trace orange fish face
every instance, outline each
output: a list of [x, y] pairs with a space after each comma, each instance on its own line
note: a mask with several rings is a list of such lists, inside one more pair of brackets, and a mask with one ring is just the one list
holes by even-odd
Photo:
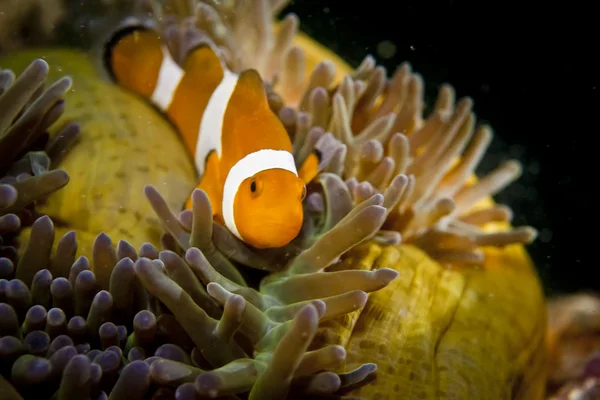
[[268, 248], [281, 247], [287, 244], [299, 234], [303, 221], [303, 212], [302, 203], [305, 193], [304, 181], [291, 172], [283, 169], [270, 169], [258, 173], [242, 182], [236, 194], [234, 204], [234, 217], [238, 231], [245, 242], [257, 248]]

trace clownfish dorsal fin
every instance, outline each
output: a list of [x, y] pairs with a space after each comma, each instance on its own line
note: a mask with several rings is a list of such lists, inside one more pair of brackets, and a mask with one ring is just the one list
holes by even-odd
[[268, 109], [269, 107], [267, 96], [263, 81], [258, 72], [253, 69], [249, 69], [242, 72], [239, 76], [236, 91], [240, 99], [243, 99], [242, 106], [246, 105], [249, 107], [255, 108], [259, 105], [261, 109]]
[[215, 50], [207, 42], [203, 42], [189, 49], [184, 57], [182, 65], [185, 71], [195, 72], [206, 71], [224, 70], [225, 67], [221, 59]]
[[104, 60], [105, 66], [113, 79], [117, 83], [147, 98], [152, 96], [156, 87], [164, 57], [163, 41], [156, 31], [143, 25], [134, 25], [124, 27], [116, 31], [106, 44], [104, 50]]

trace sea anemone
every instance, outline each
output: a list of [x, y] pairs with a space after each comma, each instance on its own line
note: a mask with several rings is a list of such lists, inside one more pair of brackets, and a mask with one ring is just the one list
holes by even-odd
[[[184, 261], [173, 253], [157, 251], [150, 243], [141, 247], [139, 255], [129, 243], [122, 240], [114, 251], [109, 237], [103, 233], [94, 240], [91, 264], [86, 257], [76, 257], [78, 243], [72, 230], [55, 243], [55, 228], [47, 216], [37, 218], [31, 227], [30, 238], [18, 254], [13, 247], [2, 247], [0, 291], [0, 346], [2, 374], [1, 391], [12, 398], [57, 397], [67, 399], [89, 396], [100, 397], [105, 389], [113, 398], [143, 398], [152, 384], [162, 386], [154, 391], [163, 395], [195, 392], [194, 381], [200, 391], [246, 391], [253, 387], [251, 395], [260, 399], [288, 391], [288, 384], [296, 385], [296, 393], [332, 391], [360, 380], [373, 370], [371, 364], [343, 376], [327, 372], [311, 377], [312, 373], [344, 356], [344, 349], [336, 346], [304, 356], [306, 348], [314, 335], [319, 319], [334, 317], [345, 310], [329, 308], [325, 316], [325, 304], [320, 301], [270, 308], [272, 319], [253, 314], [239, 295], [225, 301], [223, 310], [200, 286], [187, 285], [189, 295], [173, 292], [172, 285], [160, 270], [166, 268], [172, 278], [191, 273]], [[44, 91], [42, 87], [48, 73], [48, 63], [37, 59], [28, 66], [15, 82], [11, 71], [0, 71], [1, 91], [0, 103], [5, 123], [0, 140], [3, 170], [1, 234], [15, 233], [21, 226], [19, 215], [36, 216], [31, 204], [67, 184], [68, 176], [63, 170], [49, 170], [59, 162], [78, 136], [78, 125], [67, 123], [48, 144], [48, 128], [59, 119], [64, 107], [62, 98], [71, 85], [70, 78], [61, 79]], [[244, 350], [232, 340], [239, 329], [251, 333], [252, 344], [259, 348], [254, 359], [245, 356]], [[161, 312], [161, 306], [141, 287], [140, 280], [167, 306], [183, 313], [177, 315], [183, 326], [170, 314]], [[191, 251], [190, 258], [206, 269], [211, 266]], [[365, 298], [360, 291], [351, 306], [355, 310]], [[300, 367], [305, 374], [292, 383], [293, 372]], [[209, 374], [203, 370], [207, 364], [213, 366]], [[264, 382], [281, 382], [281, 387]]]
[[[409, 64], [402, 64], [388, 80], [384, 67], [377, 66], [369, 55], [356, 70], [336, 83], [336, 69], [331, 61], [322, 61], [310, 70], [310, 79], [306, 79], [306, 55], [301, 47], [292, 45], [298, 29], [298, 18], [290, 14], [275, 28], [273, 18], [285, 2], [267, 3], [251, 6], [246, 2], [214, 3], [173, 1], [160, 8], [153, 3], [152, 14], [163, 29], [166, 42], [177, 60], [181, 60], [187, 50], [202, 41], [209, 41], [219, 48], [233, 71], [256, 68], [265, 79], [271, 94], [271, 107], [277, 111], [293, 139], [296, 161], [299, 166], [313, 149], [317, 148], [324, 156], [319, 171], [333, 173], [345, 181], [346, 189], [336, 193], [332, 209], [347, 210], [351, 203], [357, 204], [376, 193], [383, 193], [393, 182], [397, 197], [388, 197], [388, 214], [382, 235], [397, 241], [399, 232], [407, 243], [415, 244], [440, 261], [480, 264], [483, 260], [482, 246], [503, 246], [513, 243], [529, 243], [536, 238], [536, 230], [530, 227], [502, 230], [490, 228], [490, 223], [508, 223], [513, 215], [508, 207], [492, 204], [482, 205], [481, 201], [497, 193], [519, 177], [522, 168], [516, 160], [507, 161], [476, 183], [473, 175], [493, 136], [488, 125], [477, 127], [471, 99], [465, 98], [456, 102], [452, 86], [444, 85], [427, 119], [423, 117], [423, 82], [420, 76], [412, 72]], [[318, 207], [324, 203], [318, 193], [314, 193], [308, 204]]]
[[[297, 394], [328, 393], [356, 383], [375, 370], [370, 363], [344, 374], [328, 372], [311, 375], [345, 357], [345, 350], [339, 346], [330, 346], [320, 351], [305, 353], [315, 333], [317, 321], [338, 316], [363, 305], [367, 296], [359, 290], [341, 298], [326, 299], [332, 303], [328, 309], [323, 301], [296, 302], [265, 304], [265, 315], [245, 303], [239, 295], [224, 301], [224, 309], [195, 281], [185, 262], [174, 253], [157, 251], [150, 243], [142, 245], [138, 255], [131, 244], [121, 240], [114, 251], [109, 235], [101, 234], [93, 241], [90, 263], [85, 256], [76, 257], [79, 245], [74, 231], [68, 232], [55, 243], [56, 229], [47, 215], [37, 219], [28, 231], [26, 243], [11, 261], [7, 259], [3, 278], [2, 329], [3, 375], [11, 381], [2, 381], [7, 391], [27, 398], [43, 395], [69, 398], [86, 390], [93, 396], [102, 396], [103, 390], [117, 399], [120, 395], [135, 396], [135, 389], [144, 396], [148, 391], [165, 394], [190, 391], [195, 392], [194, 380], [200, 392], [244, 392], [252, 388], [251, 397], [264, 398], [287, 392], [291, 384]], [[75, 136], [77, 125], [67, 123], [66, 127], [53, 137], [51, 149], [62, 149], [55, 143], [70, 144]], [[182, 295], [173, 292], [170, 280], [163, 274], [156, 275], [156, 268], [165, 269], [174, 280], [180, 273], [186, 292]], [[377, 274], [367, 287], [375, 291], [395, 276], [395, 272], [388, 270]], [[250, 358], [245, 355], [244, 348], [231, 340], [238, 330], [245, 332], [250, 340]], [[36, 61], [20, 75], [26, 79], [32, 68], [42, 65], [44, 78], [49, 66], [43, 61]], [[172, 310], [185, 311], [177, 316], [186, 330], [157, 302], [156, 297]], [[211, 221], [210, 211], [204, 202], [204, 212], [195, 220]], [[59, 80], [62, 95], [70, 86], [70, 79]], [[140, 381], [138, 389], [124, 384], [133, 376]], [[48, 124], [40, 124], [40, 131], [45, 132]], [[14, 207], [17, 202], [11, 197], [9, 206]], [[223, 289], [217, 284], [212, 284], [213, 290]], [[149, 295], [140, 284], [140, 280], [148, 289]], [[301, 374], [292, 381], [298, 368]], [[85, 139], [77, 149], [85, 148]], [[170, 329], [179, 332], [173, 338]], [[61, 156], [65, 150], [54, 150]], [[194, 351], [195, 343], [202, 349]], [[211, 268], [200, 260], [198, 264]], [[281, 382], [280, 388], [271, 382]]]
[[[86, 397], [101, 398], [109, 393], [111, 398], [143, 398], [148, 394], [189, 398], [189, 392], [229, 394], [250, 391], [251, 398], [278, 398], [292, 386], [297, 394], [323, 394], [360, 381], [374, 369], [368, 364], [350, 373], [338, 375], [328, 372], [311, 375], [344, 357], [344, 349], [338, 346], [305, 353], [316, 331], [318, 320], [344, 313], [344, 309], [326, 310], [325, 303], [318, 301], [286, 307], [271, 307], [265, 315], [236, 295], [223, 299], [223, 288], [217, 284], [209, 285], [208, 291], [225, 304], [222, 310], [195, 280], [194, 273], [182, 258], [169, 251], [158, 252], [151, 244], [143, 245], [138, 254], [129, 243], [121, 240], [114, 250], [108, 236], [99, 234], [94, 245], [92, 263], [85, 257], [75, 258], [77, 247], [74, 235], [68, 234], [58, 241], [54, 254], [49, 257], [55, 233], [49, 218], [41, 217], [33, 224], [31, 236], [37, 239], [34, 245], [25, 249], [12, 280], [2, 280], [0, 317], [2, 372], [11, 381], [2, 381], [2, 390], [12, 394], [16, 389], [24, 398], [50, 398], [54, 392], [58, 399]], [[187, 253], [189, 264], [203, 271], [212, 268], [198, 250]], [[238, 331], [244, 332], [254, 348], [254, 358], [249, 358], [234, 337]], [[172, 279], [183, 283], [188, 291], [182, 291]], [[297, 379], [293, 379], [295, 371], [302, 371]], [[365, 297], [357, 296], [356, 305]], [[165, 305], [175, 314], [165, 312]]]
[[57, 134], [49, 141], [48, 129], [60, 118], [64, 108], [63, 98], [71, 85], [71, 80], [67, 78], [60, 79], [44, 90], [44, 85], [48, 72], [48, 64], [39, 58], [30, 64], [16, 80], [12, 70], [0, 70], [0, 108], [2, 112], [0, 124], [0, 222], [0, 278], [6, 278], [12, 275], [17, 252], [10, 244], [11, 237], [22, 227], [31, 224], [36, 216], [35, 203], [66, 185], [69, 179], [67, 172], [55, 168], [78, 136], [79, 130], [78, 125], [72, 123], [62, 126]]
[[[177, 60], [194, 44], [205, 39], [220, 48], [228, 65], [236, 71], [253, 66], [266, 80], [271, 108], [277, 112], [293, 140], [295, 160], [299, 165], [315, 147], [323, 155], [318, 177], [309, 185], [303, 231], [288, 247], [266, 251], [251, 250], [214, 221], [206, 193], [193, 192], [193, 210], [178, 212], [195, 181], [193, 166], [171, 126], [157, 112], [134, 96], [100, 79], [86, 54], [66, 49], [44, 49], [45, 59], [71, 74], [74, 84], [61, 123], [78, 120], [84, 133], [79, 144], [60, 164], [71, 176], [71, 182], [36, 208], [60, 223], [55, 226], [45, 215], [17, 237], [22, 247], [3, 283], [1, 317], [2, 389], [17, 396], [95, 397], [186, 398], [247, 395], [251, 398], [358, 396], [373, 398], [504, 397], [541, 398], [545, 381], [545, 316], [539, 282], [521, 245], [536, 237], [533, 228], [509, 228], [510, 209], [494, 205], [488, 198], [519, 176], [520, 166], [512, 160], [478, 182], [472, 175], [491, 138], [490, 127], [476, 127], [470, 98], [455, 103], [452, 88], [443, 86], [432, 112], [423, 118], [422, 79], [405, 63], [389, 78], [370, 56], [354, 71], [339, 69], [319, 50], [312, 53], [297, 32], [298, 20], [293, 14], [274, 27], [272, 18], [286, 2], [175, 2], [138, 4], [138, 17], [152, 17]], [[19, 71], [39, 50], [22, 52], [4, 60]]]

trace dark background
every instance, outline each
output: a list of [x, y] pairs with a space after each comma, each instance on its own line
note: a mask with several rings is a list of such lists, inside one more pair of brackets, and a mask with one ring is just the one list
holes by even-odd
[[[486, 173], [504, 159], [516, 158], [524, 164], [524, 175], [496, 198], [499, 202], [510, 205], [515, 213], [514, 224], [535, 226], [539, 232], [538, 240], [528, 247], [549, 295], [588, 289], [600, 290], [600, 280], [596, 279], [600, 246], [597, 239], [599, 207], [593, 195], [597, 191], [600, 156], [596, 143], [600, 125], [600, 70], [598, 36], [591, 6], [580, 7], [575, 1], [554, 6], [504, 2], [482, 2], [477, 4], [461, 1], [376, 1], [364, 2], [303, 0], [294, 2], [282, 13], [294, 12], [300, 17], [302, 30], [336, 52], [353, 66], [357, 66], [366, 54], [371, 54], [391, 72], [403, 61], [410, 62], [414, 70], [424, 76], [427, 99], [434, 100], [439, 84], [447, 82], [454, 86], [458, 97], [469, 96], [473, 98], [478, 120], [492, 124], [496, 138], [478, 173]], [[378, 45], [385, 40], [396, 46], [394, 57], [384, 59], [378, 51]]]

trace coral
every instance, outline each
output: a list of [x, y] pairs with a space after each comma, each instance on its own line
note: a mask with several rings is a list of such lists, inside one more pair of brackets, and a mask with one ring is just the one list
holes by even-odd
[[580, 400], [596, 400], [600, 395], [600, 380], [596, 377], [590, 377], [581, 382], [572, 382], [564, 386], [556, 393], [548, 398], [548, 400], [566, 400], [576, 398]]
[[[585, 362], [572, 368], [569, 373], [572, 377], [557, 389], [551, 388], [548, 400], [564, 400], [576, 398], [582, 400], [593, 400], [600, 397], [600, 354], [597, 349], [595, 352], [587, 355]], [[556, 374], [564, 371], [557, 370], [554, 375], [550, 383], [556, 383]], [[575, 350], [575, 358], [579, 355]], [[574, 344], [575, 348], [579, 344]], [[565, 362], [565, 366], [569, 364]]]
[[[600, 320], [598, 316], [600, 312], [600, 299], [597, 294], [587, 293], [580, 293], [575, 295], [561, 296], [551, 299], [548, 303], [548, 346], [550, 356], [548, 366], [550, 372], [548, 382], [549, 392], [558, 399], [563, 398], [572, 391], [581, 390], [583, 398], [594, 398], [597, 394], [600, 387], [600, 371], [598, 367], [600, 344]], [[584, 397], [587, 390], [589, 393]]]

